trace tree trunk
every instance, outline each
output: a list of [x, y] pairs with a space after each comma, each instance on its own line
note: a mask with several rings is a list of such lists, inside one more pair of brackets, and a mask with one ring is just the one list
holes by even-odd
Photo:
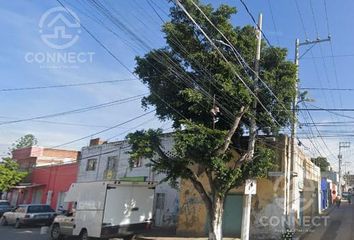
[[213, 201], [211, 209], [208, 209], [210, 218], [209, 221], [209, 240], [222, 240], [222, 222], [224, 206], [224, 198], [219, 196], [218, 197], [214, 197], [214, 201]]

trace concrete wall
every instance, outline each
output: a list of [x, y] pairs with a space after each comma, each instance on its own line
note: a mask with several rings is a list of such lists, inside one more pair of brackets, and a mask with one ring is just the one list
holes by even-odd
[[[32, 184], [43, 184], [43, 191], [42, 196], [41, 203], [47, 203], [51, 205], [54, 210], [59, 206], [57, 204], [59, 195], [68, 191], [72, 183], [76, 182], [78, 166], [78, 163], [72, 163], [70, 164], [64, 164], [34, 168], [32, 174]], [[32, 199], [33, 190], [29, 196], [28, 202]]]
[[[274, 170], [279, 176], [268, 177], [267, 179], [257, 179], [257, 194], [252, 196], [250, 239], [278, 239], [283, 229], [282, 226], [285, 220], [286, 205], [285, 202], [286, 176], [285, 171], [289, 164], [283, 160], [287, 157], [288, 139], [285, 137], [279, 137], [276, 144], [272, 143], [276, 150], [277, 157], [276, 162], [277, 166]], [[207, 211], [199, 194], [194, 188], [190, 181], [182, 179], [180, 189], [180, 213], [178, 221], [177, 234], [184, 236], [206, 236], [206, 228], [208, 216]], [[234, 189], [232, 189], [229, 194], [238, 194], [243, 195], [244, 191], [244, 186]], [[208, 189], [210, 189], [206, 176], [201, 175], [200, 178], [204, 186]], [[274, 220], [281, 221], [279, 224], [272, 224]], [[242, 213], [240, 213], [238, 218], [242, 219]], [[232, 237], [241, 237], [236, 235]]]
[[[290, 147], [290, 140], [285, 136], [280, 136], [272, 145], [277, 154], [277, 167], [272, 170], [277, 176], [270, 176], [265, 179], [257, 179], [257, 194], [252, 197], [250, 239], [280, 239], [281, 233], [284, 231], [289, 219], [293, 216], [297, 216], [297, 219], [291, 219], [295, 222], [299, 222], [300, 210], [302, 210], [304, 216], [313, 216], [318, 213], [319, 203], [315, 195], [319, 193], [320, 175], [319, 168], [313, 164], [310, 160], [300, 149], [296, 149], [296, 156], [295, 169], [291, 171]], [[206, 236], [205, 227], [208, 218], [206, 209], [198, 193], [189, 181], [183, 180], [180, 187], [180, 212], [177, 232], [179, 235], [202, 236]], [[234, 193], [243, 194], [243, 186], [237, 189], [233, 189], [230, 193]], [[205, 176], [200, 176], [204, 186], [209, 186]], [[304, 200], [309, 204], [300, 209], [300, 201]], [[290, 172], [292, 171], [296, 172], [297, 176]], [[303, 195], [303, 199], [299, 198]], [[242, 218], [242, 214], [238, 217]]]

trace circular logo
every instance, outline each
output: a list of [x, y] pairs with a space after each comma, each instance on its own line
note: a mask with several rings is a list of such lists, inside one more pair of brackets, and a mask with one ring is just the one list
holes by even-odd
[[77, 15], [72, 11], [66, 9], [62, 7], [57, 7], [47, 10], [41, 17], [39, 23], [40, 32], [42, 41], [50, 47], [56, 49], [65, 49], [70, 47], [77, 42], [79, 38], [79, 34], [81, 33], [79, 19]]

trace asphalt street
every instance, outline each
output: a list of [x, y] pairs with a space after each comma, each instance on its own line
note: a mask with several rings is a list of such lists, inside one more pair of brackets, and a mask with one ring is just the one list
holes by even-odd
[[324, 220], [319, 227], [313, 229], [311, 233], [307, 234], [303, 240], [354, 240], [354, 204], [348, 204], [347, 202], [343, 202], [339, 208], [335, 207], [331, 212], [326, 223]]
[[32, 228], [34, 227], [25, 227], [18, 229], [16, 229], [12, 226], [0, 226], [0, 240], [47, 240], [49, 239], [48, 235], [41, 235], [40, 232], [40, 227]]

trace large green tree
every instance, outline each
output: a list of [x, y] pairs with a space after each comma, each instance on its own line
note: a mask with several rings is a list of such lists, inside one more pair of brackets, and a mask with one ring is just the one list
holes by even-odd
[[[143, 99], [142, 104], [145, 108], [152, 106], [156, 108], [156, 115], [162, 120], [171, 120], [176, 131], [173, 135], [174, 145], [172, 151], [165, 150], [161, 143], [161, 130], [144, 130], [129, 134], [127, 138], [132, 147], [130, 160], [134, 161], [142, 157], [149, 157], [155, 170], [166, 174], [166, 180], [175, 183], [181, 178], [191, 181], [204, 203], [209, 215], [209, 240], [222, 240], [222, 220], [225, 198], [230, 190], [243, 184], [249, 178], [264, 176], [267, 170], [273, 166], [274, 153], [261, 138], [255, 138], [253, 133], [277, 135], [280, 128], [287, 126], [291, 120], [288, 110], [295, 95], [296, 67], [292, 63], [286, 60], [287, 50], [282, 48], [272, 48], [262, 42], [260, 66], [260, 77], [274, 93], [278, 99], [261, 83], [258, 87], [257, 95], [263, 106], [253, 107], [254, 97], [244, 83], [246, 83], [253, 90], [255, 86], [251, 77], [254, 73], [244, 66], [240, 65], [231, 48], [225, 45], [218, 45], [219, 49], [228, 61], [224, 60], [216, 49], [183, 11], [177, 6], [170, 9], [170, 21], [164, 24], [162, 29], [167, 43], [165, 47], [148, 52], [145, 56], [136, 58], [137, 65], [135, 71], [150, 90], [150, 95]], [[236, 13], [236, 9], [226, 5], [222, 5], [215, 9], [210, 5], [203, 5], [194, 0], [206, 15], [224, 35], [243, 57], [248, 65], [253, 66], [256, 53], [256, 31], [252, 26], [234, 27], [230, 19]], [[206, 19], [190, 0], [182, 0], [181, 3], [211, 39], [225, 41], [222, 36]], [[256, 120], [256, 131], [252, 131], [249, 124]], [[216, 110], [220, 110], [219, 116], [215, 117]], [[237, 76], [243, 78], [244, 84]], [[264, 107], [272, 114], [267, 112]]]
[[328, 166], [329, 168], [330, 164], [327, 159], [328, 158], [322, 157], [318, 157], [316, 158], [311, 158], [311, 161], [320, 168], [321, 172], [323, 172], [328, 171]]
[[22, 180], [27, 174], [27, 173], [20, 170], [18, 164], [10, 158], [6, 157], [7, 158], [3, 158], [3, 160], [0, 164], [0, 192], [8, 191], [10, 188], [14, 186]]

